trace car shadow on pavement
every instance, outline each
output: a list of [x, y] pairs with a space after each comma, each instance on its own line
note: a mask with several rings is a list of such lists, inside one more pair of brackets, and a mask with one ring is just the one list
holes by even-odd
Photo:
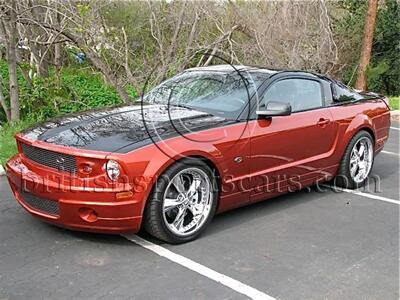
[[[247, 206], [239, 208], [223, 213], [216, 215], [203, 235], [204, 236], [213, 235], [226, 230], [232, 230], [235, 226], [240, 226], [257, 218], [262, 218], [288, 208], [314, 200], [316, 198], [306, 196], [311, 193], [307, 189], [283, 195]], [[48, 234], [53, 234], [55, 233], [73, 238], [84, 240], [88, 242], [108, 244], [119, 245], [131, 245], [133, 244], [121, 235], [96, 233], [90, 232], [84, 232], [67, 229], [37, 220], [38, 222], [43, 224], [47, 230], [52, 231]], [[141, 230], [138, 235], [156, 244], [161, 245], [165, 243], [153, 237], [143, 230]]]
[[[260, 218], [272, 217], [283, 211], [288, 210], [296, 206], [305, 204], [314, 201], [318, 201], [324, 196], [337, 198], [336, 193], [325, 187], [323, 192], [318, 192], [316, 185], [299, 191], [292, 192], [269, 199], [235, 209], [216, 215], [202, 236], [204, 237], [218, 234], [225, 231], [231, 231], [235, 230], [234, 228], [242, 226], [247, 223], [253, 222]], [[75, 231], [59, 227], [45, 223], [49, 230], [53, 231], [76, 238], [82, 239], [90, 242], [110, 244], [121, 245], [131, 245], [133, 244], [121, 235], [105, 234]], [[143, 230], [141, 230], [138, 235], [156, 244], [163, 245], [165, 243], [153, 237]], [[344, 207], [349, 204], [347, 200], [343, 200]]]
[[41, 223], [43, 223], [47, 230], [52, 231], [49, 234], [55, 233], [70, 237], [72, 238], [81, 239], [88, 242], [107, 244], [118, 245], [127, 245], [132, 244], [121, 236], [116, 234], [106, 234], [90, 232], [77, 231], [64, 228], [56, 226], [55, 225], [39, 221]]
[[310, 189], [306, 188], [302, 190], [285, 194], [272, 198], [232, 210], [216, 215], [204, 235], [213, 235], [226, 230], [231, 230], [236, 227], [241, 226], [249, 222], [253, 222], [259, 218], [264, 218], [305, 203], [313, 201], [318, 197], [316, 193], [313, 193], [314, 189], [312, 186]]

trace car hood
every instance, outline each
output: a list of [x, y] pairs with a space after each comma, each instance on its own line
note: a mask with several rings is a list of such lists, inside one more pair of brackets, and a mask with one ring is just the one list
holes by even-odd
[[32, 128], [23, 131], [22, 135], [29, 140], [42, 141], [53, 144], [90, 150], [125, 153], [159, 140], [224, 125], [233, 122], [224, 118], [188, 108], [159, 105], [132, 105], [122, 107], [90, 111], [75, 115], [71, 115], [49, 121]]

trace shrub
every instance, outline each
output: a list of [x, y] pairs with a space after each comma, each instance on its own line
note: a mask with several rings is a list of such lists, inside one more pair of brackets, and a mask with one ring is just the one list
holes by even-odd
[[399, 110], [400, 108], [400, 97], [389, 97], [389, 101], [390, 107], [392, 110]]
[[27, 127], [28, 127], [33, 124], [32, 122], [28, 121], [21, 121], [11, 126], [7, 124], [0, 128], [0, 164], [4, 165], [7, 160], [17, 152], [17, 149], [15, 140], [14, 135], [18, 132]]
[[[50, 74], [48, 78], [34, 78], [31, 87], [22, 75], [21, 71], [18, 68], [18, 76], [21, 116], [21, 120], [40, 121], [45, 120], [49, 118], [67, 113], [75, 112], [94, 108], [121, 104], [122, 102], [114, 88], [107, 86], [99, 74], [93, 71], [88, 67], [82, 68], [77, 66], [63, 67], [59, 78], [55, 75], [54, 70], [50, 70]], [[6, 61], [0, 61], [0, 72], [4, 80], [4, 89], [5, 97], [8, 98], [8, 71]], [[3, 110], [0, 116], [0, 123], [5, 123], [5, 118]], [[128, 89], [129, 94], [133, 97], [137, 94], [132, 89]]]
[[[59, 77], [51, 70], [48, 78], [34, 78], [31, 87], [23, 76], [20, 69], [18, 69], [18, 76], [21, 117], [21, 121], [11, 126], [6, 123], [4, 111], [0, 108], [0, 125], [3, 126], [0, 130], [0, 163], [4, 164], [16, 151], [16, 146], [14, 137], [15, 133], [39, 121], [43, 121], [59, 115], [100, 107], [117, 105], [123, 103], [114, 89], [106, 85], [101, 77], [98, 73], [94, 72], [88, 67], [72, 66], [63, 68]], [[4, 80], [4, 90], [5, 98], [9, 99], [8, 88], [8, 70], [6, 62], [0, 60], [0, 72]], [[127, 88], [128, 92], [132, 97], [136, 97], [136, 92], [131, 88]]]

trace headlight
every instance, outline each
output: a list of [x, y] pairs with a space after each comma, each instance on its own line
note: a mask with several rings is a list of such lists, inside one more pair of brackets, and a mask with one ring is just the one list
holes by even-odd
[[120, 174], [120, 166], [117, 162], [113, 160], [109, 160], [106, 164], [105, 168], [108, 176], [112, 181], [116, 181]]

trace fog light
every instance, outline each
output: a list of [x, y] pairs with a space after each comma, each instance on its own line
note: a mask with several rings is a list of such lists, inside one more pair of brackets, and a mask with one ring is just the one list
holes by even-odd
[[88, 208], [80, 208], [79, 211], [79, 215], [84, 221], [89, 222], [94, 222], [98, 219], [98, 215], [97, 212], [92, 209]]
[[92, 166], [88, 164], [82, 164], [79, 169], [82, 174], [84, 174], [89, 175], [93, 170]]

